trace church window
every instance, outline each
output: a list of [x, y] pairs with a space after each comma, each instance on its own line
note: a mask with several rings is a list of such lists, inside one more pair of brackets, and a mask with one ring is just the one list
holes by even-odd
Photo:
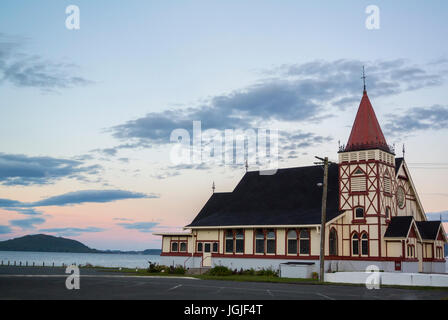
[[352, 237], [352, 254], [355, 255], [359, 255], [359, 237], [357, 233], [354, 233]]
[[309, 254], [310, 252], [310, 235], [308, 230], [301, 230], [300, 233], [300, 254]]
[[187, 250], [187, 243], [185, 242], [180, 242], [180, 252], [186, 252]]
[[235, 252], [238, 253], [243, 253], [244, 251], [244, 234], [243, 230], [237, 230], [235, 233], [236, 245]]
[[198, 242], [197, 245], [197, 252], [202, 252], [203, 250], [203, 243], [202, 242]]
[[330, 231], [329, 238], [329, 255], [333, 256], [336, 255], [337, 255], [337, 233], [335, 229], [333, 227]]
[[364, 208], [360, 207], [356, 208], [355, 209], [355, 219], [362, 219], [366, 218], [364, 216]]
[[234, 247], [234, 240], [233, 231], [231, 230], [227, 230], [226, 233], [226, 237], [225, 235], [226, 240], [225, 241], [226, 253], [233, 253]]
[[369, 250], [368, 237], [367, 233], [363, 233], [361, 237], [361, 254], [363, 255], [367, 255], [369, 254]]
[[264, 245], [264, 234], [263, 230], [259, 229], [256, 232], [256, 253], [263, 253], [265, 252]]
[[172, 242], [171, 245], [171, 251], [174, 252], [178, 252], [178, 242]]
[[391, 180], [391, 179], [387, 174], [384, 178], [384, 192], [390, 194], [392, 193]]
[[386, 219], [390, 219], [391, 217], [391, 211], [390, 207], [386, 207], [386, 213], [385, 211]]
[[297, 232], [294, 230], [290, 230], [287, 235], [288, 243], [287, 241], [288, 247], [288, 254], [297, 254]]
[[216, 242], [214, 242], [212, 246], [212, 250], [215, 254], [216, 253], [218, 252], [218, 243]]
[[276, 250], [276, 238], [275, 231], [273, 230], [268, 230], [266, 234], [267, 252], [269, 254], [275, 254]]
[[351, 187], [351, 192], [366, 192], [367, 178], [364, 172], [359, 168], [353, 173], [353, 174], [350, 181]]

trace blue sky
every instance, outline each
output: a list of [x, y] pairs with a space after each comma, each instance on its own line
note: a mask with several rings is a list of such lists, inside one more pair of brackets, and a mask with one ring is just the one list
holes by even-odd
[[[243, 168], [204, 167], [188, 169], [176, 167], [169, 163], [169, 133], [178, 126], [186, 127], [194, 120], [202, 120], [204, 128], [245, 128], [261, 124], [281, 127], [284, 133], [282, 166], [310, 165], [315, 154], [325, 154], [336, 160], [338, 140], [346, 142], [362, 92], [361, 66], [366, 65], [369, 95], [390, 145], [406, 143], [407, 158], [427, 212], [447, 211], [447, 152], [444, 148], [448, 127], [447, 94], [448, 49], [444, 37], [448, 32], [447, 1], [281, 1], [99, 1], [48, 1], [3, 0], [0, 7], [0, 136], [0, 199], [30, 204], [49, 199], [63, 199], [75, 194], [96, 200], [45, 207], [20, 207], [1, 209], [0, 238], [5, 239], [40, 230], [76, 236], [91, 246], [100, 248], [139, 249], [159, 246], [159, 241], [148, 231], [176, 229], [190, 222], [209, 195], [212, 181], [216, 182], [218, 191], [231, 191], [243, 173]], [[65, 29], [65, 7], [73, 4], [80, 7], [80, 30]], [[380, 30], [365, 29], [366, 7], [373, 4], [380, 8]], [[245, 114], [236, 122], [234, 114]], [[40, 215], [29, 217], [33, 209]]]

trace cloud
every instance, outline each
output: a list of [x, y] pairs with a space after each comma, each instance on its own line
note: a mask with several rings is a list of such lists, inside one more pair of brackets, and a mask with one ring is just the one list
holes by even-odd
[[393, 95], [406, 91], [427, 87], [441, 85], [443, 81], [440, 71], [432, 71], [431, 66], [427, 71], [422, 67], [411, 65], [403, 59], [365, 62], [357, 60], [315, 61], [308, 63], [283, 65], [263, 72], [265, 78], [250, 86], [225, 94], [212, 97], [201, 105], [150, 113], [145, 116], [110, 128], [111, 135], [120, 140], [131, 140], [136, 147], [141, 143], [152, 145], [169, 144], [171, 131], [181, 128], [191, 131], [192, 121], [201, 120], [202, 130], [212, 129], [249, 129], [270, 121], [290, 122], [318, 122], [324, 118], [329, 117], [338, 109], [357, 106], [362, 91], [361, 74], [362, 66], [365, 65], [368, 72], [368, 89], [377, 96]]
[[143, 232], [147, 233], [148, 232], [152, 232], [152, 229], [158, 225], [160, 223], [152, 222], [137, 222], [133, 223], [118, 223], [117, 225], [121, 226], [127, 229], [136, 230], [140, 231], [138, 232]]
[[111, 202], [119, 200], [132, 199], [153, 198], [157, 198], [160, 196], [153, 194], [146, 194], [133, 192], [129, 191], [119, 190], [84, 190], [80, 191], [72, 192], [48, 198], [27, 204], [32, 207], [53, 206], [62, 206], [86, 203], [102, 203]]
[[17, 37], [13, 38], [0, 33], [0, 84], [5, 83], [9, 83], [18, 87], [33, 87], [42, 89], [47, 91], [57, 89], [88, 85], [93, 82], [77, 75], [73, 75], [73, 71], [77, 69], [77, 66], [67, 63], [49, 61], [41, 56], [27, 53], [24, 53], [22, 49], [26, 39]]
[[19, 227], [24, 230], [34, 229], [36, 224], [43, 224], [45, 221], [45, 219], [40, 217], [35, 217], [33, 218], [22, 219], [16, 220], [10, 220], [9, 222], [11, 226], [14, 226]]
[[8, 226], [0, 225], [0, 234], [7, 234], [12, 232], [11, 228]]
[[85, 180], [87, 175], [97, 174], [101, 168], [99, 165], [86, 166], [83, 161], [45, 157], [31, 157], [24, 155], [8, 154], [0, 153], [0, 184], [11, 186], [20, 185], [24, 186], [33, 185], [40, 185], [52, 183], [63, 178], [69, 178], [81, 180]]
[[83, 233], [92, 233], [103, 232], [105, 229], [94, 227], [79, 228], [71, 227], [68, 227], [64, 228], [56, 228], [40, 229], [39, 232], [49, 233], [56, 234], [62, 236], [77, 236], [82, 234]]
[[388, 119], [384, 127], [387, 134], [394, 135], [408, 134], [422, 130], [439, 130], [448, 128], [448, 106], [436, 105], [426, 107], [415, 107], [407, 109], [404, 113], [399, 115], [391, 114], [385, 115]]
[[[29, 215], [42, 215], [42, 212], [36, 210], [32, 208], [6, 208], [6, 210], [15, 212], [20, 214]], [[1, 208], [1, 204], [0, 206]]]

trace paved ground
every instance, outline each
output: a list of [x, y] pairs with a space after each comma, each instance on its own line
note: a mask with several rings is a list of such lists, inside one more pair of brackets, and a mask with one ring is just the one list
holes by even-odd
[[159, 299], [206, 300], [217, 300], [221, 299], [240, 300], [308, 299], [319, 300], [374, 299], [388, 300], [395, 299], [439, 299], [448, 297], [448, 291], [436, 290], [411, 290], [388, 288], [383, 288], [379, 290], [368, 290], [363, 287], [328, 285], [317, 285], [241, 282], [159, 277], [150, 277], [132, 276], [89, 269], [81, 269], [80, 290], [66, 290], [65, 283], [67, 276], [62, 268], [0, 267], [0, 299], [146, 299], [155, 300]]

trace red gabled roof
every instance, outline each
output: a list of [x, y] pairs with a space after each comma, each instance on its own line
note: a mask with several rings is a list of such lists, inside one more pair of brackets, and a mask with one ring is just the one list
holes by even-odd
[[388, 146], [369, 99], [366, 91], [364, 91], [363, 95], [352, 129], [345, 151], [353, 151], [371, 149], [381, 149], [388, 152], [391, 152]]

